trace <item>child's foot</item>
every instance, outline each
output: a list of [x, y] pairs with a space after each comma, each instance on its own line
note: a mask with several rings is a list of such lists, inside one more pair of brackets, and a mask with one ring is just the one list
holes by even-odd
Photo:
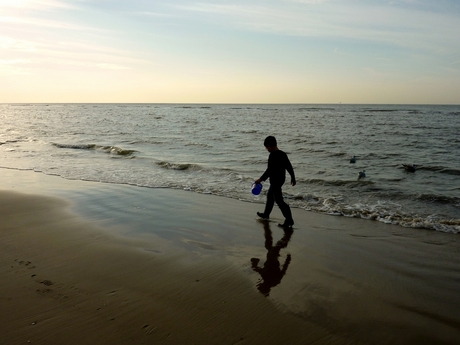
[[293, 225], [294, 225], [294, 221], [293, 220], [289, 221], [285, 220], [286, 221], [282, 224], [277, 224], [281, 227], [287, 229], [292, 229]]
[[261, 217], [260, 218], [268, 220], [269, 218], [270, 217], [264, 214], [265, 213], [257, 212], [257, 216]]

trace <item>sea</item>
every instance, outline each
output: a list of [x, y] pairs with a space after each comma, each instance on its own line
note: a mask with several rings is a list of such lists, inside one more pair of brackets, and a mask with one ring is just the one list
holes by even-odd
[[[279, 148], [287, 153], [295, 170], [297, 185], [293, 187], [286, 183], [282, 190], [286, 200], [292, 207], [334, 216], [353, 217], [414, 228], [451, 233], [460, 233], [460, 105], [364, 105], [342, 104], [0, 104], [0, 177], [2, 169], [27, 170], [71, 180], [96, 181], [109, 184], [123, 184], [149, 188], [183, 189], [192, 193], [205, 193], [263, 205], [269, 185], [267, 180], [260, 196], [251, 194], [252, 183], [266, 170], [268, 154], [263, 145], [266, 135], [277, 137]], [[405, 165], [415, 165], [415, 171], [406, 171]], [[365, 177], [357, 178], [360, 171], [365, 171]], [[349, 162], [354, 155], [356, 163]]]

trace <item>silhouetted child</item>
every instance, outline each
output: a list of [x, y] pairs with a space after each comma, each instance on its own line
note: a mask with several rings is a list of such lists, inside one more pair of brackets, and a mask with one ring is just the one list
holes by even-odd
[[282, 187], [286, 178], [286, 169], [291, 177], [291, 185], [295, 187], [296, 181], [294, 171], [292, 166], [286, 153], [278, 149], [276, 138], [273, 136], [269, 136], [264, 140], [264, 145], [268, 152], [270, 152], [268, 160], [267, 169], [260, 178], [255, 181], [256, 184], [269, 178], [270, 186], [267, 193], [267, 197], [265, 209], [263, 213], [257, 212], [258, 216], [265, 219], [269, 219], [270, 214], [273, 208], [275, 202], [276, 202], [285, 218], [284, 224], [278, 224], [283, 227], [292, 227], [294, 223], [289, 205], [285, 203], [282, 193]]

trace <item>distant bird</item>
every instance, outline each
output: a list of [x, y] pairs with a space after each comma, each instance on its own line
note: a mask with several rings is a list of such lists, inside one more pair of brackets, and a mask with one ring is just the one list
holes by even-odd
[[415, 172], [417, 168], [417, 165], [413, 164], [403, 164], [404, 169], [409, 172]]
[[361, 171], [358, 173], [358, 180], [360, 180], [362, 178], [366, 177], [365, 170]]
[[356, 163], [356, 157], [354, 156], [350, 158], [350, 163]]

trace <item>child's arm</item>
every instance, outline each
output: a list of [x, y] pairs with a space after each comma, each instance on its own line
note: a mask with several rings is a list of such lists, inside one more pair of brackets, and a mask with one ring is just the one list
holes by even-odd
[[294, 186], [296, 185], [296, 180], [294, 170], [291, 163], [289, 159], [286, 154], [286, 170], [287, 170], [291, 177], [291, 185]]

